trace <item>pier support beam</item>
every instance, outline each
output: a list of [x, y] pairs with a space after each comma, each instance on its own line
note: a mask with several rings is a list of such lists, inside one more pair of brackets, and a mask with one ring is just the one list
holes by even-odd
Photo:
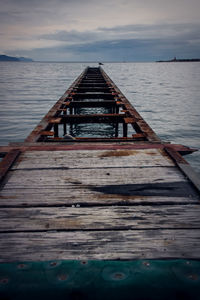
[[127, 123], [123, 123], [123, 137], [127, 137], [128, 131], [128, 125], [127, 127], [128, 124]]
[[58, 125], [56, 122], [54, 125], [54, 137], [59, 137], [59, 134]]

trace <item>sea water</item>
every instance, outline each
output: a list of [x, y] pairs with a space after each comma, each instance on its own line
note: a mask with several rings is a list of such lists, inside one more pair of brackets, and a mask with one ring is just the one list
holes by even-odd
[[[184, 62], [182, 63], [104, 63], [103, 68], [151, 127], [162, 140], [195, 148], [200, 149], [200, 120], [199, 116], [200, 112], [200, 62]], [[88, 66], [97, 66], [97, 63], [43, 63], [35, 62], [31, 63], [15, 62], [0, 62], [0, 145], [5, 145], [11, 142], [22, 142], [26, 137], [82, 71]], [[200, 153], [196, 152], [185, 157], [196, 171], [200, 173]]]

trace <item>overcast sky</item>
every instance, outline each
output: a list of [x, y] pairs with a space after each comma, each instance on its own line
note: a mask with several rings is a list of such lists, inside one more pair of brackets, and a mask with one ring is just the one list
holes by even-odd
[[169, 59], [175, 56], [179, 58], [200, 58], [200, 0], [0, 0], [0, 54], [31, 57], [35, 60], [47, 61], [51, 60], [56, 61], [152, 61], [160, 59]]

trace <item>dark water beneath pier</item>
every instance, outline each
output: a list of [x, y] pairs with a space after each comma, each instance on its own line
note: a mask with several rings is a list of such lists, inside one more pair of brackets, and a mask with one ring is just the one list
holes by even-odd
[[[173, 143], [179, 143], [200, 149], [200, 63], [195, 63], [105, 63], [103, 67], [104, 69], [142, 116], [160, 137], [163, 141], [169, 141]], [[23, 141], [30, 132], [75, 79], [83, 70], [87, 66], [97, 66], [97, 64], [89, 63], [32, 63], [0, 62], [0, 145], [5, 145], [10, 142]], [[186, 158], [196, 170], [200, 173], [200, 153], [196, 152]], [[111, 128], [93, 128], [92, 132], [90, 126], [85, 128], [86, 132], [91, 136], [102, 130], [114, 130]]]

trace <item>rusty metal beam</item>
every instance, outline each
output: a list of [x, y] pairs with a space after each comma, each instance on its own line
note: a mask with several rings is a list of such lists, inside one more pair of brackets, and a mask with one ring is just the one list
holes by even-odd
[[108, 99], [109, 100], [113, 98], [114, 100], [114, 96], [113, 93], [94, 93], [90, 92], [88, 93], [84, 92], [86, 93], [74, 93], [73, 98], [74, 100], [81, 99], [106, 99], [104, 100]]
[[96, 83], [92, 82], [90, 83], [80, 83], [79, 85], [75, 86], [75, 88], [82, 87], [107, 87], [108, 86], [105, 82], [103, 83]]
[[113, 123], [117, 122], [120, 123], [124, 123], [124, 119], [125, 115], [123, 114], [82, 114], [84, 115], [76, 114], [72, 114], [70, 115], [60, 115], [59, 118], [52, 118], [50, 121], [51, 123], [56, 124], [61, 124], [68, 123], [72, 124], [91, 123]]
[[131, 143], [132, 142], [145, 141], [145, 138], [140, 136], [137, 136], [137, 133], [134, 137], [134, 135], [131, 137], [117, 137], [117, 135], [114, 136], [116, 137], [108, 138], [95, 138], [81, 137], [77, 137], [72, 140], [65, 139], [61, 137], [57, 138], [53, 138], [49, 137], [48, 140], [48, 142], [59, 143], [101, 143], [118, 142], [127, 142]]
[[79, 93], [91, 92], [108, 93], [110, 92], [110, 88], [108, 86], [102, 87], [98, 87], [94, 86], [96, 87], [80, 87], [76, 88], [76, 92]]
[[52, 127], [52, 126], [53, 125], [49, 124], [49, 119], [58, 115], [59, 113], [58, 111], [65, 100], [70, 94], [74, 88], [82, 79], [87, 72], [88, 68], [86, 68], [81, 74], [72, 84], [69, 88], [63, 95], [49, 111], [44, 117], [41, 121], [30, 134], [25, 140], [25, 142], [36, 142], [40, 140], [41, 136], [41, 132], [45, 130], [49, 131]]
[[[157, 143], [159, 149], [163, 149], [165, 146], [149, 125], [145, 121], [104, 71], [102, 68], [91, 68], [87, 67], [64, 94], [50, 110], [27, 138], [23, 147], [27, 146], [30, 150], [28, 144], [37, 142], [43, 148], [45, 147], [38, 142], [44, 141], [50, 143], [65, 143], [69, 147], [69, 143], [73, 143], [58, 137], [59, 135], [58, 129], [62, 129], [64, 134], [68, 133], [66, 124], [71, 124], [69, 125], [84, 123], [108, 123], [115, 124], [115, 138], [77, 138], [72, 142], [75, 144], [81, 143], [82, 145], [88, 143], [94, 143], [98, 142], [98, 148], [103, 143], [113, 143], [113, 147], [115, 147], [114, 143], [125, 142], [130, 143], [129, 147], [142, 147], [141, 142], [144, 143], [145, 147], [153, 148]], [[83, 114], [85, 115], [76, 114], [79, 112], [78, 108], [88, 108], [101, 107], [111, 109], [112, 114]], [[171, 148], [175, 153], [183, 155], [194, 152], [192, 149], [178, 145], [171, 145], [167, 144], [170, 152]], [[118, 129], [119, 123], [123, 123], [123, 138], [118, 137]], [[133, 127], [134, 131], [131, 132], [131, 137], [128, 137], [128, 123]], [[123, 110], [124, 115], [119, 113], [120, 106]], [[58, 126], [63, 123], [62, 127]], [[102, 102], [98, 100], [103, 99]]]
[[113, 88], [116, 92], [116, 96], [124, 105], [125, 109], [129, 111], [130, 118], [131, 117], [133, 117], [137, 119], [137, 122], [134, 124], [134, 128], [137, 133], [144, 133], [149, 141], [152, 142], [161, 142], [160, 138], [158, 137], [152, 129], [144, 120], [131, 104], [127, 99], [122, 93], [119, 89], [110, 78], [103, 70], [100, 66], [101, 75], [102, 74], [106, 81], [107, 82], [109, 82], [110, 86], [114, 87]]
[[171, 148], [167, 146], [164, 149], [168, 155], [169, 155], [179, 168], [186, 177], [188, 178], [198, 191], [200, 194], [200, 180], [199, 176], [193, 169], [189, 164], [182, 156], [182, 155], [172, 148]]
[[105, 101], [73, 101], [69, 102], [69, 100], [66, 105], [64, 102], [63, 106], [65, 107], [66, 106], [80, 108], [98, 108], [102, 107], [109, 108], [116, 104], [115, 100], [107, 100]]
[[[31, 143], [25, 142], [27, 143], [12, 143], [8, 146], [0, 146], [0, 153], [5, 156], [5, 154], [12, 150], [17, 150], [21, 152], [28, 151], [47, 151], [66, 150], [81, 149], [85, 150], [96, 149], [115, 149], [119, 148], [128, 149], [168, 149], [172, 149], [176, 152], [179, 152], [182, 156], [197, 151], [197, 149], [193, 149], [182, 145], [174, 144], [167, 144], [169, 143], [164, 144], [152, 143], [141, 141], [143, 142], [133, 143], [131, 142], [130, 138], [83, 138], [76, 139], [65, 144], [58, 144], [60, 143], [54, 144], [41, 142], [35, 143], [36, 142]], [[83, 143], [79, 144], [81, 143], [77, 139], [81, 139]], [[120, 139], [122, 143], [119, 145]], [[73, 141], [73, 145], [69, 144]]]

